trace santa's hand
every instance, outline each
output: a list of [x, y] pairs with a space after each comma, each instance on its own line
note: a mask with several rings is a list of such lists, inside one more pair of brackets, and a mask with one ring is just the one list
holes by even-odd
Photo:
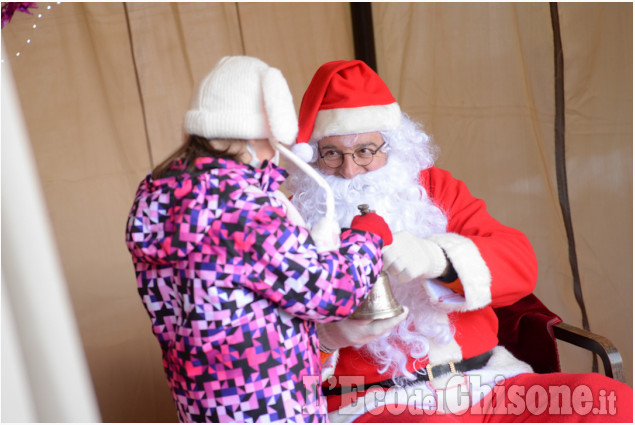
[[409, 281], [418, 277], [429, 278], [436, 278], [444, 274], [448, 266], [448, 262], [443, 251], [440, 246], [429, 240], [417, 237], [407, 232], [398, 232], [393, 235], [393, 242], [390, 246], [383, 248], [383, 253], [384, 269], [391, 275], [397, 277], [399, 281], [404, 282]]
[[340, 236], [341, 230], [339, 225], [336, 220], [324, 217], [313, 226], [310, 232], [319, 253], [336, 250], [338, 250], [340, 246]]
[[330, 350], [336, 350], [344, 347], [362, 345], [366, 344], [383, 335], [404, 320], [408, 313], [408, 309], [404, 306], [404, 312], [397, 316], [388, 319], [366, 320], [360, 320], [348, 318], [341, 321], [328, 323], [317, 323], [317, 330], [321, 347]]

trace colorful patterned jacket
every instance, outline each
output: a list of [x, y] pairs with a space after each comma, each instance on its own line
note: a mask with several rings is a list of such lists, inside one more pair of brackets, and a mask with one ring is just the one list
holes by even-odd
[[[172, 164], [167, 177], [153, 181], [150, 175], [140, 184], [127, 224], [126, 242], [133, 259], [140, 294], [163, 352], [163, 364], [181, 421], [247, 422], [258, 421], [291, 421], [322, 422], [326, 420], [326, 408], [319, 400], [320, 364], [317, 336], [314, 323], [341, 319], [349, 315], [361, 301], [381, 270], [381, 238], [365, 232], [347, 229], [342, 232], [340, 250], [318, 254], [308, 230], [293, 224], [287, 219], [284, 207], [273, 194], [286, 177], [285, 171], [269, 163], [261, 170], [228, 160], [198, 157], [195, 172], [190, 175], [181, 160]], [[245, 190], [249, 186], [257, 186], [257, 191]]]

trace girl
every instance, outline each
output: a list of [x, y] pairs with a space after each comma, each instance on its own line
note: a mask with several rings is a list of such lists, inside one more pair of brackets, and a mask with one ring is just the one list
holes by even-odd
[[393, 237], [384, 221], [373, 213], [357, 218], [355, 228], [340, 230], [333, 220], [314, 227], [312, 234], [303, 224], [295, 208], [277, 191], [287, 173], [276, 165], [280, 141], [292, 144], [297, 133], [297, 121], [289, 88], [281, 72], [254, 58], [240, 56], [224, 58], [202, 82], [185, 117], [186, 143], [149, 174], [139, 186], [127, 223], [126, 242], [134, 263], [139, 293], [150, 317], [153, 331], [162, 348], [163, 364], [181, 421], [248, 422], [296, 421], [313, 422], [326, 421], [326, 406], [319, 401], [320, 363], [315, 323], [342, 319], [351, 314], [369, 290], [382, 268], [381, 247]]

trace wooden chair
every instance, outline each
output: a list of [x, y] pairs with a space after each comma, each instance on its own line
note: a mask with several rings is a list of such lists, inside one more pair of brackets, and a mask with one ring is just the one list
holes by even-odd
[[537, 373], [561, 372], [556, 340], [560, 340], [593, 352], [599, 356], [603, 364], [605, 375], [620, 381], [626, 383], [623, 367], [622, 358], [618, 350], [609, 339], [563, 322], [561, 318], [549, 310], [544, 305], [535, 295], [531, 294], [511, 306], [494, 309], [500, 321], [499, 334], [500, 344], [504, 346], [518, 358], [530, 364]]

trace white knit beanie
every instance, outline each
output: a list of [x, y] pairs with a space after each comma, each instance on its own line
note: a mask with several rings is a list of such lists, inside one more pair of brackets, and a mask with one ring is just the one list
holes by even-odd
[[221, 59], [214, 69], [203, 79], [193, 97], [190, 108], [184, 118], [184, 130], [187, 134], [201, 136], [207, 138], [252, 139], [275, 139], [287, 145], [294, 144], [298, 129], [298, 123], [292, 97], [287, 83], [280, 70], [271, 67], [259, 59], [245, 56], [232, 56]]

